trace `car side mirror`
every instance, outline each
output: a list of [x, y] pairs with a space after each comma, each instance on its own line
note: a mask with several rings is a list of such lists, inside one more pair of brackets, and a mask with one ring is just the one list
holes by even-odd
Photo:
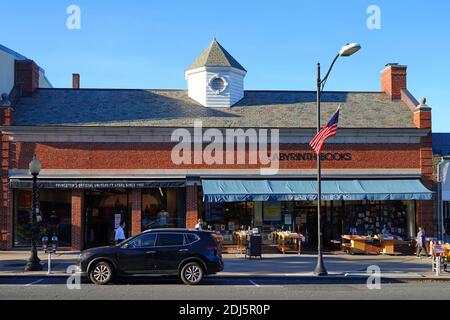
[[125, 243], [121, 248], [126, 249], [128, 249], [130, 247], [129, 243]]

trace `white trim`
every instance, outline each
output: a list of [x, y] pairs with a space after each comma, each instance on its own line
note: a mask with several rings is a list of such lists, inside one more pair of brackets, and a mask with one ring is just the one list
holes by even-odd
[[[277, 175], [261, 175], [259, 169], [82, 169], [78, 170], [70, 169], [43, 169], [39, 177], [42, 179], [163, 179], [185, 179], [189, 177], [221, 177], [254, 178], [258, 177], [271, 178], [310, 178], [316, 176], [316, 169], [280, 169]], [[421, 171], [419, 167], [418, 169], [322, 169], [322, 176], [351, 178], [374, 177], [414, 177], [416, 178], [421, 176]], [[27, 169], [12, 169], [8, 171], [10, 179], [26, 179], [31, 178]]]
[[[100, 127], [96, 126], [76, 127], [57, 127], [47, 126], [43, 127], [29, 126], [15, 126], [7, 127], [0, 127], [0, 131], [9, 136], [9, 141], [26, 142], [135, 142], [171, 142], [171, 133], [178, 128], [146, 127]], [[414, 129], [349, 129], [341, 128], [333, 139], [331, 139], [326, 143], [393, 143], [416, 144], [420, 143], [420, 137], [424, 137], [428, 134], [428, 130]], [[316, 133], [315, 129], [283, 129], [280, 130], [280, 143], [301, 143], [308, 144]], [[193, 127], [184, 127], [193, 135], [194, 131]], [[228, 129], [238, 129], [236, 128], [217, 128], [223, 132]], [[257, 129], [270, 129], [268, 128], [254, 128]], [[209, 127], [204, 127], [205, 131]]]
[[209, 66], [205, 67], [201, 67], [193, 69], [187, 70], [185, 73], [185, 80], [187, 80], [188, 76], [192, 75], [193, 74], [204, 72], [211, 72], [215, 73], [226, 72], [232, 72], [242, 76], [244, 76], [248, 73], [246, 71], [233, 67], [228, 66], [216, 67]]

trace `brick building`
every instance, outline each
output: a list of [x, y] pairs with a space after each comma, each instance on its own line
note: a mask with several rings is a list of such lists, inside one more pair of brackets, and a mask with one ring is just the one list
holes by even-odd
[[[311, 245], [316, 241], [314, 183], [316, 161], [308, 143], [315, 134], [315, 91], [244, 91], [245, 70], [215, 39], [186, 70], [187, 90], [82, 89], [79, 75], [74, 75], [73, 89], [38, 88], [39, 69], [31, 59], [15, 65], [14, 89], [1, 99], [2, 166], [0, 228], [0, 250], [29, 245], [28, 241], [31, 200], [31, 178], [26, 168], [35, 153], [44, 168], [39, 176], [41, 230], [57, 233], [63, 246], [77, 249], [111, 243], [116, 224], [126, 220], [129, 235], [139, 233], [143, 228], [163, 226], [193, 227], [201, 217], [210, 228], [220, 231], [230, 242], [232, 231], [239, 228], [259, 227], [267, 240], [271, 231], [278, 228], [296, 230], [307, 234]], [[434, 213], [431, 198], [432, 181], [431, 110], [423, 99], [419, 103], [407, 89], [406, 65], [387, 64], [381, 73], [381, 92], [324, 92], [322, 98], [322, 122], [327, 121], [340, 104], [341, 117], [337, 136], [328, 141], [323, 152], [324, 203], [323, 207], [325, 243], [338, 239], [360, 220], [366, 233], [377, 233], [385, 223], [393, 233], [405, 238], [413, 237], [419, 224], [424, 226], [430, 234], [434, 232]], [[238, 140], [253, 130], [259, 134], [265, 130], [278, 137], [279, 152], [269, 154], [279, 167], [275, 174], [268, 175], [260, 169], [270, 165], [259, 160], [255, 163], [248, 161], [255, 153], [249, 140]], [[223, 150], [223, 158], [231, 161], [205, 161], [202, 155], [211, 141], [211, 134], [217, 137], [231, 129], [238, 129], [231, 149]], [[193, 151], [192, 161], [174, 162], [174, 150], [179, 144], [176, 129], [185, 134]], [[236, 194], [236, 189], [250, 190], [247, 194]], [[242, 146], [244, 151], [242, 158], [238, 152]]]

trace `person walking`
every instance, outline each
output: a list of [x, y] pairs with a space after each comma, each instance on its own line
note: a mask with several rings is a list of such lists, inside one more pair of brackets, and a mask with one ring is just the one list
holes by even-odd
[[126, 239], [125, 234], [125, 233], [124, 229], [126, 225], [125, 222], [121, 222], [119, 226], [116, 230], [115, 234], [115, 238], [116, 244], [118, 244], [122, 242]]
[[420, 258], [422, 249], [425, 250], [426, 256], [427, 258], [428, 256], [428, 251], [426, 245], [426, 237], [425, 230], [421, 227], [419, 227], [419, 231], [417, 235], [417, 252], [416, 254], [417, 258]]

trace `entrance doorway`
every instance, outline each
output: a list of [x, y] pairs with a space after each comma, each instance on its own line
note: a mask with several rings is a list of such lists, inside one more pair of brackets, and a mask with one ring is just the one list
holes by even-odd
[[85, 244], [87, 248], [110, 245], [114, 244], [115, 230], [122, 221], [126, 223], [125, 237], [130, 236], [130, 219], [131, 197], [126, 189], [115, 189], [111, 190], [107, 190], [87, 190], [85, 193]]

